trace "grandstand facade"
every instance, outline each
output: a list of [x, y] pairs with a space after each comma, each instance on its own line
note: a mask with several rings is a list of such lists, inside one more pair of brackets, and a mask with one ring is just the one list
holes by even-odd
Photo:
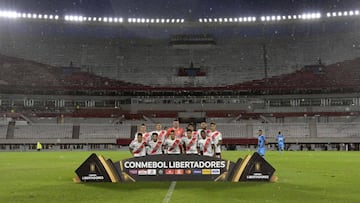
[[[275, 136], [279, 130], [285, 134], [289, 150], [309, 149], [348, 150], [359, 149], [360, 135], [358, 127], [360, 123], [360, 63], [359, 20], [352, 18], [347, 20], [322, 19], [310, 22], [276, 23], [259, 22], [241, 27], [232, 25], [212, 25], [197, 23], [186, 23], [180, 26], [158, 26], [120, 25], [121, 32], [107, 26], [50, 24], [48, 29], [42, 29], [42, 22], [12, 23], [1, 21], [0, 40], [0, 144], [0, 150], [32, 150], [37, 140], [43, 142], [48, 149], [118, 149], [129, 142], [137, 126], [146, 122], [150, 131], [156, 123], [161, 123], [168, 128], [173, 118], [180, 118], [183, 124], [204, 120], [217, 122], [219, 130], [223, 132], [225, 146], [239, 145], [243, 148], [255, 146], [256, 131], [261, 128], [269, 138], [270, 148], [275, 148]], [[95, 34], [87, 31], [92, 29], [98, 30]], [[155, 38], [153, 33], [159, 33]]]

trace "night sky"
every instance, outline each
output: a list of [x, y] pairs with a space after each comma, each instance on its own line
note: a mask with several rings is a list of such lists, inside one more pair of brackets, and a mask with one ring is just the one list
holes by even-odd
[[243, 16], [256, 15], [254, 16], [277, 14], [297, 14], [305, 12], [318, 11], [336, 11], [347, 10], [356, 8], [360, 8], [360, 0], [251, 0], [253, 1], [245, 0], [0, 0], [0, 8], [7, 9], [12, 9], [20, 11], [46, 13], [52, 12], [61, 15], [70, 14], [74, 15], [79, 14], [83, 15], [106, 16], [139, 17], [145, 17], [149, 18], [154, 17], [182, 17], [188, 19], [196, 19], [200, 17], [210, 17]]

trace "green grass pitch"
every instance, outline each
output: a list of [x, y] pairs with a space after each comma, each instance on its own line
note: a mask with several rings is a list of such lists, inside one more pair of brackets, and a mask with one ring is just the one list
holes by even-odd
[[[205, 182], [177, 182], [173, 193], [169, 202], [204, 202], [208, 203], [213, 202], [360, 202], [360, 156], [359, 152], [285, 152], [281, 155], [277, 152], [267, 152], [266, 158], [276, 169], [276, 174], [279, 178], [278, 183], [259, 183]], [[77, 184], [73, 183], [72, 179], [75, 175], [75, 169], [93, 152], [0, 152], [0, 202], [126, 202], [134, 202], [138, 203], [153, 202], [162, 202], [170, 186], [170, 182], [109, 183]], [[102, 151], [97, 153], [116, 161], [129, 157], [129, 152], [121, 151]], [[234, 161], [252, 152], [238, 151], [223, 152], [223, 158]]]

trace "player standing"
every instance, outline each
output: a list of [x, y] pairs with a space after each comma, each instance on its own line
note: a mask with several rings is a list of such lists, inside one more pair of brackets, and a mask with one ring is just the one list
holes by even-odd
[[173, 127], [169, 128], [167, 131], [167, 137], [171, 136], [170, 135], [170, 132], [173, 130], [175, 134], [176, 138], [177, 138], [181, 139], [183, 136], [184, 131], [183, 128], [180, 127], [179, 120], [175, 119], [173, 122]]
[[222, 134], [218, 131], [216, 129], [216, 123], [212, 122], [211, 124], [210, 122], [210, 131], [209, 135], [212, 139], [215, 147], [215, 155], [217, 158], [221, 158], [221, 150], [222, 138]]
[[175, 132], [176, 131], [172, 130], [170, 132], [170, 138], [166, 139], [164, 143], [164, 147], [166, 148], [166, 153], [169, 154], [181, 154], [182, 150], [181, 145], [181, 141], [180, 139], [176, 137]]
[[200, 155], [213, 157], [214, 155], [214, 148], [215, 148], [211, 137], [209, 135], [208, 137], [206, 133], [203, 129], [202, 131], [200, 131], [201, 138], [202, 139], [198, 140], [198, 151]]
[[153, 155], [162, 154], [162, 147], [163, 141], [158, 139], [158, 134], [155, 132], [153, 132], [152, 135], [152, 139], [148, 141], [147, 146], [148, 144], [147, 149], [147, 154], [149, 155]]
[[141, 124], [139, 132], [137, 132], [135, 136], [135, 140], [136, 139], [136, 135], [139, 133], [143, 134], [142, 135], [142, 138], [145, 143], [147, 143], [151, 138], [151, 134], [147, 132], [146, 131], [146, 126], [145, 124]]
[[194, 137], [193, 132], [191, 129], [187, 129], [186, 134], [186, 136], [182, 138], [183, 150], [184, 148], [183, 153], [190, 154], [198, 154], [197, 145], [197, 136], [195, 135]]
[[[198, 132], [194, 130], [194, 125], [191, 123], [189, 123], [187, 127], [187, 131], [189, 128], [192, 132], [192, 135], [197, 137]], [[185, 132], [184, 135], [185, 138], [187, 136], [187, 132]]]
[[135, 157], [141, 157], [146, 155], [146, 144], [143, 140], [143, 136], [142, 133], [137, 133], [136, 138], [130, 143], [129, 148], [130, 151], [134, 158]]
[[201, 131], [204, 130], [207, 136], [208, 136], [208, 135], [210, 132], [211, 131], [207, 129], [207, 123], [204, 121], [200, 123], [200, 130], [199, 128], [197, 132], [198, 134], [198, 139], [199, 141], [202, 137], [201, 136]]
[[258, 135], [258, 149], [257, 151], [264, 159], [265, 155], [265, 146], [266, 142], [265, 135], [264, 136], [262, 130], [259, 130]]
[[282, 135], [280, 131], [279, 131], [276, 140], [277, 138], [278, 146], [278, 150], [281, 154], [282, 151], [284, 151], [284, 143], [285, 139], [283, 135]]
[[154, 132], [155, 133], [158, 135], [157, 139], [163, 142], [165, 141], [166, 137], [167, 131], [162, 129], [162, 125], [159, 123], [157, 124], [156, 125], [156, 130], [151, 132], [152, 136]]

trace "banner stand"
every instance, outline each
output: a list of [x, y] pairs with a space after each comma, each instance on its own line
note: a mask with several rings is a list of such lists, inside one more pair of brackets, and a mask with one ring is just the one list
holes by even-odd
[[126, 159], [114, 162], [110, 159], [105, 159], [102, 155], [91, 154], [74, 172], [78, 175], [72, 179], [75, 183], [85, 182], [121, 182], [156, 181], [221, 181], [238, 182], [251, 181], [276, 182], [278, 177], [274, 175], [275, 169], [256, 152], [254, 154], [245, 156], [245, 159], [240, 158], [235, 162], [218, 158], [196, 155], [188, 155], [184, 154], [178, 155], [156, 155]]

